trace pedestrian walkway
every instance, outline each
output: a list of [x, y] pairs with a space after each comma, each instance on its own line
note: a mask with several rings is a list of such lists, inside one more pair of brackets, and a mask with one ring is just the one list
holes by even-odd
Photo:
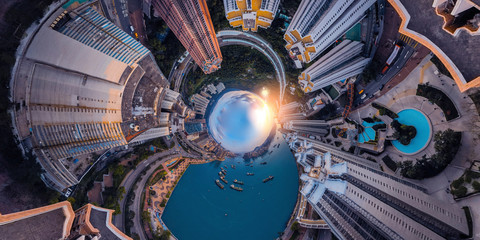
[[403, 34], [399, 34], [401, 35], [399, 36], [400, 40], [411, 47], [415, 49], [418, 46], [418, 42], [411, 38]]
[[[159, 228], [163, 229], [162, 223], [159, 219], [163, 213], [164, 209], [169, 198], [174, 189], [176, 184], [179, 180], [190, 164], [202, 164], [208, 162], [204, 160], [192, 159], [188, 159], [176, 158], [164, 163], [163, 161], [162, 166], [163, 170], [167, 173], [165, 177], [157, 182], [150, 186], [146, 186], [145, 197], [145, 209], [143, 210], [150, 212], [151, 222], [152, 226], [151, 226], [154, 230]], [[165, 199], [165, 206], [162, 207], [161, 204]], [[151, 195], [150, 191], [154, 191], [155, 193]], [[147, 204], [150, 198], [150, 206]]]

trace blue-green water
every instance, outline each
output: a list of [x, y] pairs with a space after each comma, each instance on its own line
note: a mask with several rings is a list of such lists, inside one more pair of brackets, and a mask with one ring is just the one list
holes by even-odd
[[[166, 225], [179, 240], [209, 240], [226, 239], [233, 240], [274, 239], [284, 230], [296, 203], [298, 188], [298, 175], [295, 160], [287, 145], [283, 140], [278, 132], [271, 146], [281, 143], [279, 148], [271, 148], [272, 153], [252, 161], [252, 167], [247, 165], [242, 158], [228, 159], [222, 163], [218, 161], [200, 165], [191, 165], [184, 174], [171, 196], [162, 218]], [[227, 177], [228, 183], [222, 191], [215, 183], [222, 166], [227, 166]], [[243, 192], [237, 192], [229, 187], [236, 179], [244, 182]], [[274, 176], [273, 180], [266, 183], [261, 182], [270, 175]], [[255, 176], [246, 176], [247, 172], [255, 173]], [[233, 163], [237, 169], [230, 168]], [[261, 165], [265, 161], [267, 165]]]
[[396, 119], [402, 124], [414, 126], [416, 130], [416, 136], [412, 139], [408, 145], [404, 145], [397, 141], [392, 141], [393, 146], [403, 153], [412, 154], [417, 152], [424, 148], [429, 142], [432, 130], [430, 124], [428, 120], [424, 114], [415, 109], [405, 109], [398, 113], [399, 118]]
[[372, 127], [378, 124], [384, 124], [383, 122], [379, 121], [380, 122], [369, 123], [365, 121], [363, 121], [362, 124], [364, 127], [364, 132], [360, 133], [359, 135], [358, 142], [361, 143], [367, 142], [371, 140], [375, 140], [376, 134], [375, 130]]

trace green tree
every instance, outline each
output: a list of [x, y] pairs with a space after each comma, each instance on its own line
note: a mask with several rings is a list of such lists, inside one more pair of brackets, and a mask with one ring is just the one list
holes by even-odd
[[76, 200], [74, 200], [76, 199], [72, 197], [68, 197], [67, 200], [68, 201], [73, 205], [74, 205]]
[[169, 230], [165, 230], [162, 234], [160, 238], [160, 240], [166, 240], [170, 239], [171, 233]]
[[295, 221], [290, 227], [291, 230], [293, 231], [297, 231], [300, 227], [299, 223], [297, 222], [299, 221]]
[[454, 194], [457, 197], [464, 197], [467, 193], [468, 190], [467, 189], [465, 186], [460, 186], [459, 188], [451, 191], [453, 195]]
[[480, 191], [480, 182], [476, 181], [475, 180], [472, 184], [472, 188], [473, 187], [475, 191]]
[[457, 189], [464, 183], [464, 179], [465, 178], [461, 177], [457, 179], [452, 182], [451, 186], [456, 189]]
[[141, 218], [143, 222], [151, 223], [150, 222], [150, 215], [148, 211], [143, 211], [141, 215]]

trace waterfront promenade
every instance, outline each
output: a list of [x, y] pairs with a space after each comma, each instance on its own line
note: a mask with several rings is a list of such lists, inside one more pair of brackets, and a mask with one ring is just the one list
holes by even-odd
[[[125, 232], [125, 217], [129, 210], [131, 210], [135, 213], [133, 230], [140, 236], [140, 239], [147, 239], [144, 235], [140, 222], [141, 213], [140, 211], [140, 196], [142, 195], [143, 187], [151, 174], [162, 164], [167, 161], [174, 158], [184, 157], [195, 158], [199, 156], [187, 153], [183, 149], [171, 148], [172, 149], [157, 153], [140, 162], [135, 169], [129, 172], [120, 185], [124, 187], [127, 194], [131, 191], [135, 198], [133, 203], [127, 210], [125, 205], [127, 201], [126, 193], [120, 203], [121, 213], [114, 216], [113, 223], [120, 230]], [[151, 165], [147, 171], [146, 168]], [[145, 174], [141, 174], [144, 172], [145, 170]], [[133, 186], [137, 185], [137, 187]]]
[[[156, 174], [161, 174], [162, 171], [166, 171], [166, 175], [163, 178], [156, 182], [150, 185], [145, 186], [145, 199], [143, 211], [148, 211], [150, 216], [151, 221], [151, 228], [154, 232], [158, 228], [163, 228], [163, 224], [160, 219], [162, 215], [169, 198], [175, 187], [177, 182], [179, 181], [185, 171], [186, 171], [190, 164], [203, 164], [209, 162], [205, 160], [193, 159], [172, 159], [168, 165], [166, 161], [162, 163], [162, 170], [157, 170]], [[148, 227], [147, 224], [144, 223], [144, 227]], [[165, 204], [162, 208], [162, 201]], [[173, 161], [181, 161], [179, 163]], [[154, 193], [150, 192], [154, 190]], [[148, 204], [149, 201], [152, 204]], [[154, 175], [151, 176], [153, 179]]]

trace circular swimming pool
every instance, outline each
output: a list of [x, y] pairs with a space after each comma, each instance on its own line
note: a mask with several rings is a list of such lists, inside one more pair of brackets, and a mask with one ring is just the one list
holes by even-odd
[[415, 137], [412, 139], [408, 145], [404, 145], [397, 141], [392, 141], [393, 146], [398, 150], [403, 153], [408, 154], [414, 154], [424, 149], [427, 145], [430, 140], [432, 133], [432, 129], [429, 121], [425, 115], [419, 111], [415, 109], [406, 109], [399, 112], [397, 120], [402, 124], [413, 126], [415, 127], [417, 132]]

